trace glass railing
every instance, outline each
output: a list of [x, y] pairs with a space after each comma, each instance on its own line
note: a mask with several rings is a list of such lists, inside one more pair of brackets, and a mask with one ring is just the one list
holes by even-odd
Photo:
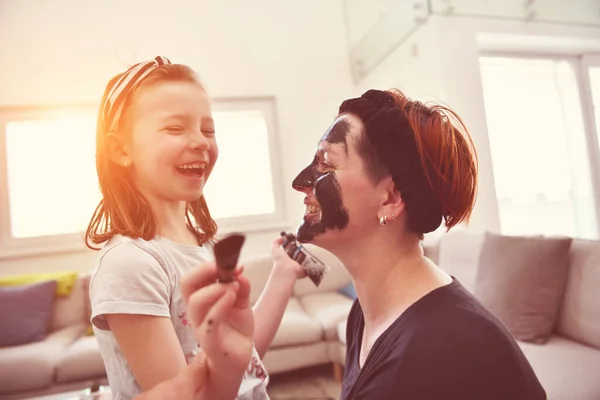
[[377, 8], [366, 11], [365, 0], [361, 3], [357, 0], [347, 0], [348, 3], [346, 9], [348, 28], [348, 37], [351, 43], [350, 58], [352, 63], [354, 80], [358, 81], [415, 31], [418, 27], [426, 22], [429, 13], [427, 1], [392, 1], [378, 0], [374, 2]]
[[484, 1], [478, 0], [429, 0], [430, 12], [437, 15], [453, 15], [522, 20], [526, 20], [583, 25], [600, 26], [600, 2], [596, 0], [488, 0]]
[[506, 20], [540, 22], [581, 26], [600, 27], [600, 0], [368, 0], [344, 0], [346, 23], [354, 78], [357, 82], [369, 72], [422, 26], [426, 24], [430, 16], [455, 17], [470, 17], [494, 20]]

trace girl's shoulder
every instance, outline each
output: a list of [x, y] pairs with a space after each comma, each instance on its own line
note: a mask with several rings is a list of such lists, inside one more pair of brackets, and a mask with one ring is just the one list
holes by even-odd
[[103, 267], [108, 264], [135, 264], [139, 266], [145, 265], [146, 267], [159, 268], [163, 269], [170, 275], [174, 276], [183, 273], [202, 262], [213, 259], [211, 249], [208, 245], [200, 246], [194, 246], [185, 244], [177, 243], [165, 238], [158, 236], [149, 240], [116, 235], [108, 241], [100, 251], [97, 257], [96, 268]]
[[162, 269], [162, 264], [159, 257], [139, 240], [118, 235], [110, 239], [97, 254], [92, 274], [93, 276], [99, 273], [117, 273], [123, 270], [138, 270], [140, 271], [157, 268]]
[[137, 239], [119, 235], [116, 235], [104, 244], [102, 249], [98, 252], [92, 272], [92, 282], [97, 275], [109, 275], [122, 278], [130, 277], [133, 275], [152, 275], [159, 274], [171, 278], [175, 276], [175, 273], [169, 265], [170, 264], [161, 253], [156, 246], [153, 246], [143, 239]]
[[156, 258], [143, 239], [136, 239], [121, 235], [115, 235], [105, 243], [103, 247], [99, 252], [97, 256], [97, 264], [105, 263], [111, 260], [118, 260], [122, 258], [135, 260], [138, 261], [149, 261], [153, 258]]

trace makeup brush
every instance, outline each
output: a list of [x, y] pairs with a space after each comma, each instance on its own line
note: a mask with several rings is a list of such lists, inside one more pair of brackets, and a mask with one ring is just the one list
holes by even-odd
[[223, 283], [232, 282], [235, 278], [235, 269], [237, 265], [241, 249], [245, 241], [245, 235], [238, 233], [232, 233], [223, 238], [214, 245], [213, 250], [217, 267], [219, 279], [219, 282]]

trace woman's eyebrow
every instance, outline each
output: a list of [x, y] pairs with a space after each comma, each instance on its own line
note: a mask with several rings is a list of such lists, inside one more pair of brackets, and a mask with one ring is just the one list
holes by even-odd
[[342, 155], [347, 158], [347, 152], [346, 145], [342, 143], [335, 143], [333, 144], [323, 140], [319, 143], [318, 152], [320, 153], [324, 153], [326, 152], [338, 157]]

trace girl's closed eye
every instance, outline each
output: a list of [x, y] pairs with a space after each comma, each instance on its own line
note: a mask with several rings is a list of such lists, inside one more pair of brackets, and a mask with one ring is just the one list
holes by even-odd
[[182, 126], [176, 125], [172, 125], [167, 127], [163, 130], [171, 134], [179, 134], [185, 132], [185, 128]]

